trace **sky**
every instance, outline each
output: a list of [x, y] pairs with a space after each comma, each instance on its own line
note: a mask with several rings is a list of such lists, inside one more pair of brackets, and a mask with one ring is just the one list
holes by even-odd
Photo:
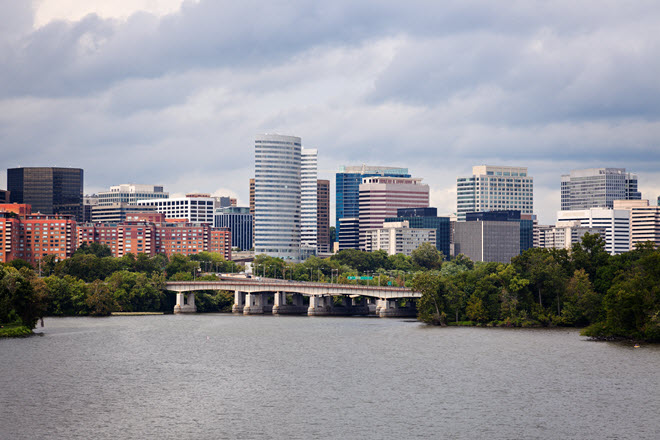
[[638, 174], [641, 193], [654, 205], [660, 191], [660, 5], [657, 1], [565, 0], [349, 1], [105, 0], [0, 0], [0, 149], [0, 187], [6, 187], [6, 168], [25, 166], [61, 166], [85, 169], [85, 193], [94, 193], [122, 183], [159, 184], [172, 194], [199, 192], [236, 196], [242, 205], [248, 205], [248, 180], [253, 174], [254, 135], [264, 132], [300, 136], [305, 147], [319, 150], [319, 177], [332, 180], [340, 165], [377, 165], [406, 167], [431, 187], [431, 203], [441, 215], [456, 212], [456, 177], [470, 175], [474, 164], [526, 166], [535, 183], [534, 207], [542, 224], [554, 223], [560, 204], [560, 176], [575, 168], [622, 167]]

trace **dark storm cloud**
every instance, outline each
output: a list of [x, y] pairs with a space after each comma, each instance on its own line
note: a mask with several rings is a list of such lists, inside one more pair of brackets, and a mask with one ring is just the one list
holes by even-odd
[[247, 200], [247, 180], [252, 172], [252, 138], [257, 132], [276, 131], [302, 136], [304, 145], [319, 148], [321, 170], [362, 162], [407, 166], [433, 186], [441, 211], [449, 213], [456, 175], [468, 175], [473, 165], [486, 163], [528, 166], [536, 178], [537, 206], [548, 213], [554, 211], [558, 176], [576, 167], [619, 166], [647, 174], [644, 181], [655, 190], [660, 158], [660, 82], [656, 77], [660, 67], [660, 8], [655, 1], [407, 1], [296, 1], [188, 2], [179, 11], [163, 17], [137, 12], [125, 20], [105, 19], [92, 14], [74, 22], [54, 21], [34, 30], [32, 5], [27, 1], [0, 0], [0, 141], [7, 166], [51, 165], [80, 166], [86, 170], [86, 184], [94, 190], [125, 182], [165, 184], [169, 192], [206, 191], [230, 187]]

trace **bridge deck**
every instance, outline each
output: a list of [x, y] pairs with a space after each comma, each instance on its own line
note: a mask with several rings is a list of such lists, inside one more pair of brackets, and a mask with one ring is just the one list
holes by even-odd
[[383, 299], [404, 298], [420, 298], [422, 293], [414, 292], [408, 288], [384, 286], [372, 286], [344, 284], [317, 283], [268, 279], [266, 280], [244, 279], [226, 279], [218, 281], [170, 281], [166, 283], [166, 290], [181, 292], [187, 292], [205, 290], [218, 290], [239, 291], [249, 293], [276, 292], [299, 293], [308, 296], [358, 295]]

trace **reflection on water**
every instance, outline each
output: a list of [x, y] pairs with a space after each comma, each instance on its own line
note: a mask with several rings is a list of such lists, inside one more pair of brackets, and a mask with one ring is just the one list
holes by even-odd
[[408, 320], [369, 318], [326, 318], [212, 315], [45, 319], [44, 337], [0, 341], [0, 439], [185, 438], [206, 439], [423, 438], [660, 439], [660, 350], [658, 346], [588, 342], [574, 330], [430, 328]]

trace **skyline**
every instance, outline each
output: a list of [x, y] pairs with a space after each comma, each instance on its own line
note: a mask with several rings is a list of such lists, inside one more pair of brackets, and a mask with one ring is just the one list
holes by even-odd
[[525, 166], [534, 178], [534, 207], [541, 223], [553, 223], [560, 206], [560, 175], [579, 168], [620, 167], [638, 175], [642, 197], [654, 203], [660, 193], [659, 105], [660, 83], [653, 77], [658, 68], [660, 6], [653, 3], [584, 2], [579, 5], [561, 1], [533, 5], [511, 2], [512, 8], [496, 8], [485, 1], [399, 4], [392, 2], [320, 5], [305, 2], [261, 7], [263, 14], [253, 14], [256, 2], [239, 5], [205, 1], [119, 2], [96, 10], [101, 16], [80, 15], [100, 7], [92, 2], [2, 2], [7, 19], [0, 29], [0, 137], [5, 158], [0, 180], [6, 183], [6, 169], [21, 166], [71, 166], [85, 169], [85, 193], [97, 192], [122, 183], [162, 184], [173, 196], [193, 191], [237, 196], [242, 206], [248, 205], [248, 179], [253, 176], [253, 140], [257, 133], [271, 132], [302, 137], [304, 147], [319, 149], [319, 178], [332, 180], [341, 165], [377, 165], [406, 167], [431, 187], [431, 203], [442, 215], [456, 210], [456, 177], [468, 175], [475, 164]]

